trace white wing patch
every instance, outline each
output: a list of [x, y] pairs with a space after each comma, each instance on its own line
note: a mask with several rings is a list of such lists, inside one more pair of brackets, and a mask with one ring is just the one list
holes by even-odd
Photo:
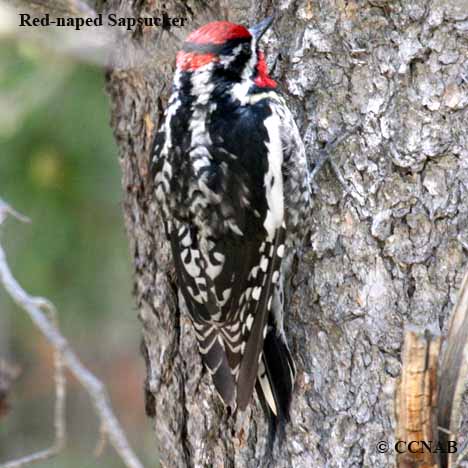
[[265, 119], [264, 124], [269, 136], [269, 141], [266, 146], [268, 151], [268, 169], [264, 179], [264, 184], [268, 207], [266, 217], [263, 224], [268, 234], [268, 241], [273, 242], [278, 228], [282, 226], [284, 219], [284, 207], [283, 184], [282, 168], [283, 158], [283, 152], [280, 131], [281, 122], [275, 110], [272, 106], [272, 115]]

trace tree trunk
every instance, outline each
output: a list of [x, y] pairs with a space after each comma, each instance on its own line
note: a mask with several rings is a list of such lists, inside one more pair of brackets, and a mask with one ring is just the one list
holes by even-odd
[[[164, 237], [147, 172], [150, 144], [169, 92], [175, 51], [182, 37], [201, 24], [230, 15], [228, 20], [250, 24], [274, 12], [277, 19], [263, 44], [273, 76], [280, 83], [297, 120], [312, 163], [321, 147], [349, 127], [359, 124], [363, 127], [334, 150], [332, 156], [346, 183], [345, 191], [329, 167], [316, 178], [313, 236], [302, 252], [286, 317], [287, 334], [299, 369], [286, 442], [275, 454], [275, 467], [319, 467], [394, 466], [395, 452], [379, 453], [376, 446], [381, 439], [392, 444], [394, 429], [394, 387], [400, 371], [400, 355], [404, 326], [410, 323], [444, 329], [462, 277], [468, 243], [468, 61], [468, 11], [465, 0], [403, 0], [399, 2], [338, 0], [238, 1], [227, 9], [214, 1], [189, 0], [165, 2], [169, 16], [189, 17], [187, 27], [162, 33], [156, 27], [138, 31], [132, 38], [148, 51], [147, 62], [126, 70], [114, 70], [108, 74], [108, 89], [112, 104], [112, 124], [120, 149], [124, 194], [124, 211], [135, 269], [135, 294], [143, 330], [142, 350], [147, 364], [146, 409], [152, 418], [162, 464], [168, 467], [259, 467], [265, 447], [267, 427], [256, 396], [246, 418], [251, 420], [246, 431], [234, 434], [234, 426], [214, 392], [209, 374], [203, 372], [195, 338], [186, 310], [179, 301], [169, 247]], [[130, 12], [124, 0], [107, 0], [105, 11], [117, 10], [136, 17], [149, 13], [160, 16], [159, 2], [139, 0]]]

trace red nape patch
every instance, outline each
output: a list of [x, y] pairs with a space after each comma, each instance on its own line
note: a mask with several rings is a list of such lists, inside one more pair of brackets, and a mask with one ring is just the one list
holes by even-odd
[[187, 37], [186, 42], [198, 44], [222, 44], [232, 39], [251, 38], [251, 35], [247, 28], [241, 25], [234, 24], [226, 21], [210, 22], [194, 31]]
[[261, 50], [258, 53], [257, 71], [257, 75], [254, 81], [257, 86], [263, 88], [263, 87], [274, 88], [278, 85], [268, 74], [267, 64], [266, 63], [264, 54]]
[[176, 59], [176, 64], [177, 68], [183, 71], [193, 71], [199, 68], [212, 62], [218, 60], [214, 53], [202, 53], [190, 52], [178, 51]]

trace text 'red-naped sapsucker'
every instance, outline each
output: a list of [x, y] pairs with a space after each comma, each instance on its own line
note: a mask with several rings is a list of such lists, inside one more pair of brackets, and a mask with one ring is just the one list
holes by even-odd
[[178, 283], [188, 307], [204, 363], [211, 375], [216, 389], [224, 403], [234, 410], [245, 410], [251, 399], [254, 387], [276, 425], [288, 421], [296, 369], [286, 339], [283, 326], [283, 277], [282, 264], [302, 239], [307, 221], [310, 198], [309, 175], [304, 147], [291, 113], [277, 90], [277, 84], [269, 77], [263, 52], [258, 47], [258, 41], [272, 21], [268, 18], [250, 29], [224, 21], [210, 23], [189, 34], [177, 56], [173, 88], [163, 122], [155, 138], [150, 161], [156, 197], [159, 203], [172, 249]]

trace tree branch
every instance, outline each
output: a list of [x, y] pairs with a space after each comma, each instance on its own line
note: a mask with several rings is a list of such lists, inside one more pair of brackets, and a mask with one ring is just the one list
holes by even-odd
[[[153, 66], [155, 61], [171, 63], [185, 33], [183, 29], [177, 28], [169, 30], [159, 28], [155, 42], [144, 47], [139, 44], [131, 38], [132, 32], [122, 27], [98, 26], [86, 26], [79, 30], [71, 28], [52, 28], [19, 27], [19, 10], [0, 0], [0, 39], [27, 40], [39, 45], [45, 50], [77, 60], [102, 66], [115, 70], [123, 70]], [[36, 10], [35, 13], [48, 13], [52, 15], [73, 16], [84, 18], [96, 18], [98, 14], [91, 7], [81, 0], [68, 0], [60, 2], [45, 1], [39, 5], [30, 0], [20, 3], [27, 11]], [[123, 15], [131, 16], [131, 12], [128, 8], [124, 11], [114, 12], [119, 16]]]
[[65, 409], [66, 389], [66, 381], [64, 373], [64, 368], [62, 355], [60, 349], [54, 349], [54, 377], [56, 398], [55, 399], [54, 418], [55, 440], [53, 445], [48, 449], [36, 452], [30, 455], [25, 456], [15, 460], [10, 461], [0, 465], [0, 468], [17, 468], [25, 466], [35, 462], [43, 461], [59, 454], [65, 445], [66, 437]]
[[[54, 420], [56, 439], [54, 445], [49, 449], [0, 465], [0, 468], [15, 468], [56, 455], [63, 447], [65, 439], [64, 405], [65, 397], [65, 378], [63, 372], [63, 367], [67, 367], [88, 393], [100, 420], [102, 430], [124, 463], [129, 468], [143, 468], [143, 466], [130, 446], [123, 430], [112, 410], [106, 390], [102, 382], [93, 375], [81, 362], [66, 339], [61, 333], [53, 319], [47, 317], [46, 312], [54, 316], [54, 307], [47, 299], [29, 296], [16, 280], [12, 274], [7, 262], [5, 252], [0, 244], [0, 282], [14, 301], [26, 312], [55, 350], [55, 381], [56, 393], [55, 416]], [[25, 219], [0, 199], [0, 226], [9, 213], [20, 219]]]

